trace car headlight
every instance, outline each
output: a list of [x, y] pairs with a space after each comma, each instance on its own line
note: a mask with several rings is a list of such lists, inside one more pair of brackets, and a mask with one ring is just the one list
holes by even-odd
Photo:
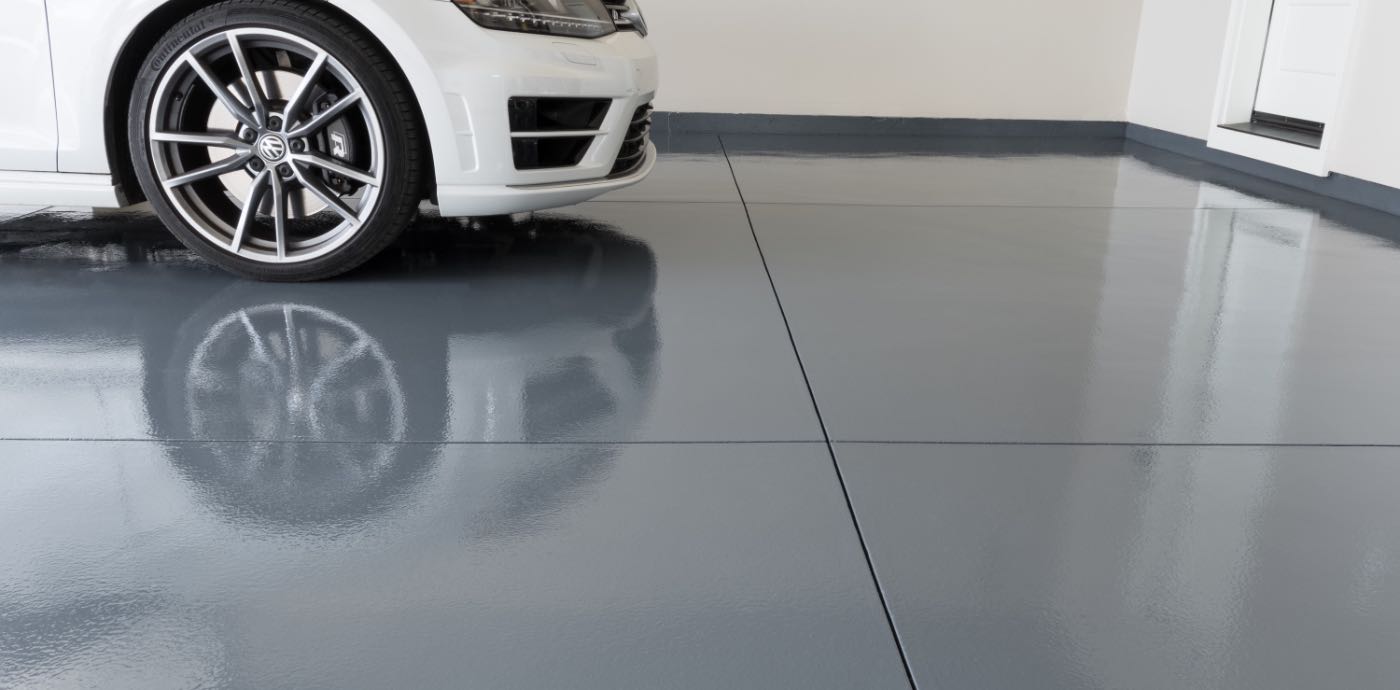
[[598, 38], [617, 32], [611, 13], [601, 0], [452, 0], [456, 5], [480, 26], [491, 29], [584, 38]]

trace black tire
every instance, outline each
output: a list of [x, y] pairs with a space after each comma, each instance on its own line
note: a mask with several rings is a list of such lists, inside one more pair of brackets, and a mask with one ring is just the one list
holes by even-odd
[[[415, 218], [428, 179], [423, 127], [412, 91], [388, 54], [359, 27], [313, 3], [290, 0], [228, 0], [197, 11], [170, 29], [150, 52], [135, 83], [129, 107], [128, 134], [132, 159], [141, 185], [160, 219], [183, 243], [206, 260], [235, 274], [258, 280], [284, 282], [314, 281], [334, 277], [359, 267], [389, 246]], [[291, 263], [272, 263], [246, 258], [202, 235], [171, 203], [156, 171], [148, 128], [158, 86], [166, 71], [175, 67], [178, 57], [201, 40], [229, 29], [270, 29], [287, 33], [309, 42], [340, 62], [357, 80], [381, 124], [383, 140], [383, 174], [377, 203], [351, 239], [328, 254]]]

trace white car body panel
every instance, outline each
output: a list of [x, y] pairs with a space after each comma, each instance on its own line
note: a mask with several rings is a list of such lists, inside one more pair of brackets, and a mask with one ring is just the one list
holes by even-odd
[[109, 174], [86, 174], [0, 170], [0, 205], [29, 206], [61, 206], [103, 208], [113, 208], [123, 206], [123, 201]]
[[[626, 31], [593, 40], [492, 31], [478, 27], [448, 0], [322, 0], [356, 19], [385, 46], [405, 75], [416, 96], [432, 147], [439, 202], [443, 215], [480, 215], [535, 210], [573, 203], [640, 181], [655, 162], [654, 148], [641, 170], [623, 179], [607, 179], [634, 112], [653, 98], [659, 80], [653, 49], [639, 33]], [[26, 154], [12, 145], [6, 132], [15, 128], [17, 113], [0, 104], [0, 204], [118, 206], [121, 201], [107, 148], [106, 108], [126, 108], [127, 93], [113, 94], [113, 103], [107, 104], [108, 83], [122, 48], [144, 20], [170, 0], [47, 0], [48, 36], [43, 21], [8, 22], [0, 30], [0, 58], [7, 41], [20, 46], [43, 46], [51, 35], [52, 88], [48, 95], [50, 119], [56, 110], [57, 130], [41, 141], [42, 128], [31, 122], [31, 139], [42, 143], [37, 152]], [[507, 104], [511, 96], [609, 98], [614, 103], [600, 134], [578, 167], [517, 172], [514, 167]], [[38, 15], [42, 20], [45, 0], [5, 0]], [[28, 80], [23, 86], [38, 99], [44, 90]], [[9, 79], [35, 78], [35, 74], [0, 76], [0, 85]], [[34, 167], [47, 154], [48, 168]]]
[[53, 86], [49, 64], [48, 30], [44, 0], [5, 0], [0, 25], [0, 79], [0, 92], [8, 95], [0, 101], [0, 169], [48, 172], [56, 171], [54, 151], [57, 143], [54, 110]]

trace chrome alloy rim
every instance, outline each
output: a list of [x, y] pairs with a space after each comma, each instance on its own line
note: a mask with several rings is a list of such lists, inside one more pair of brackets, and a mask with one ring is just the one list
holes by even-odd
[[281, 31], [249, 28], [228, 30], [205, 37], [170, 62], [156, 90], [147, 129], [155, 171], [166, 199], [195, 230], [216, 246], [245, 259], [272, 264], [303, 263], [326, 255], [352, 241], [376, 209], [383, 187], [385, 142], [380, 120], [361, 85], [343, 64], [307, 40]]

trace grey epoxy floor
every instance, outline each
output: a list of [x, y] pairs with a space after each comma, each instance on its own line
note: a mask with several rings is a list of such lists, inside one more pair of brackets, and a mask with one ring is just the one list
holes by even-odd
[[144, 214], [0, 208], [0, 687], [457, 688], [1393, 688], [1400, 677], [1400, 424], [1400, 221], [1117, 141], [931, 140], [676, 135], [662, 138], [665, 160], [648, 183], [592, 203], [526, 218], [468, 224], [427, 216], [387, 255], [348, 279], [302, 287], [242, 283], [198, 263]]

